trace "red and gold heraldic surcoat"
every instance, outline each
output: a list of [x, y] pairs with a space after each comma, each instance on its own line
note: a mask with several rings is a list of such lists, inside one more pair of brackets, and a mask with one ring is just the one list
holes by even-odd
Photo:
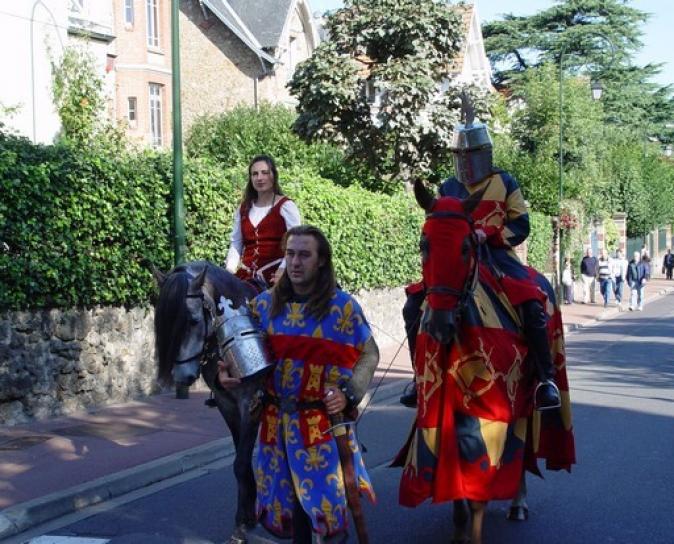
[[[294, 403], [314, 403], [323, 399], [327, 387], [339, 385], [348, 381], [367, 341], [371, 336], [371, 330], [357, 302], [345, 292], [338, 289], [333, 297], [328, 315], [319, 321], [305, 311], [306, 303], [291, 301], [280, 315], [270, 318], [271, 294], [268, 290], [252, 300], [251, 306], [262, 330], [266, 332], [277, 365], [268, 380], [267, 392], [280, 401], [265, 405], [262, 417], [259, 448], [255, 467], [258, 501], [257, 508], [259, 519], [268, 530], [279, 537], [292, 537], [292, 514], [296, 500], [309, 516], [314, 532], [328, 536], [345, 530], [348, 522], [346, 497], [337, 444], [329, 430], [330, 420], [324, 408], [292, 409]], [[349, 438], [357, 481], [361, 491], [374, 502], [374, 493], [361, 456], [354, 432], [350, 429]]]

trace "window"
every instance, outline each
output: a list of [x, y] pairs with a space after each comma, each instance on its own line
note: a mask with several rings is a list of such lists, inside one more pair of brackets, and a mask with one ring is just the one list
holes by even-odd
[[128, 97], [128, 112], [127, 117], [130, 124], [135, 124], [137, 117], [137, 97]]
[[134, 25], [134, 5], [133, 7], [134, 0], [124, 0], [124, 20], [126, 25]]
[[85, 8], [85, 0], [70, 0], [70, 11], [74, 13], [83, 13]]
[[154, 83], [149, 83], [150, 128], [151, 144], [156, 147], [160, 147], [162, 144], [162, 85]]
[[159, 0], [146, 0], [147, 12], [147, 43], [148, 47], [159, 48], [159, 32], [158, 25], [159, 21], [158, 10], [158, 4]]
[[295, 37], [291, 36], [289, 39], [288, 50], [288, 71], [286, 76], [287, 80], [291, 80], [296, 67], [295, 65], [297, 56], [295, 50], [297, 41]]

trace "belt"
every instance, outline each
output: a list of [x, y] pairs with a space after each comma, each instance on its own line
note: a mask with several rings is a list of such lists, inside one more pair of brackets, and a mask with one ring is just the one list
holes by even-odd
[[281, 412], [290, 414], [305, 410], [320, 409], [324, 409], [325, 405], [322, 400], [306, 401], [300, 401], [290, 398], [281, 398], [265, 393], [262, 401], [266, 404], [271, 404], [277, 407]]

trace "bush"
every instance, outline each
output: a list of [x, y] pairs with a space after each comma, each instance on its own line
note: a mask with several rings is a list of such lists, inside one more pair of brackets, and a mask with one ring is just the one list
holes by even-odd
[[530, 222], [530, 234], [528, 240], [528, 264], [537, 270], [542, 273], [551, 271], [551, 255], [553, 234], [550, 217], [538, 212], [529, 212]]
[[224, 167], [247, 166], [251, 158], [259, 154], [266, 154], [273, 157], [280, 171], [287, 169], [300, 168], [311, 171], [343, 187], [355, 185], [376, 189], [381, 185], [368, 172], [366, 168], [349, 162], [341, 150], [331, 144], [306, 144], [290, 130], [297, 116], [292, 110], [280, 105], [262, 104], [258, 110], [252, 107], [242, 105], [229, 112], [201, 117], [193, 124], [186, 140], [186, 148], [189, 156], [207, 158], [219, 163]]
[[0, 244], [5, 248], [0, 255], [0, 283], [4, 287], [0, 295], [0, 307], [20, 308], [31, 307], [88, 305], [100, 303], [135, 303], [146, 300], [152, 282], [138, 262], [140, 256], [147, 255], [159, 262], [166, 262], [170, 258], [169, 247], [155, 243], [168, 237], [169, 223], [166, 213], [169, 190], [161, 157], [155, 154], [129, 154], [99, 140], [85, 149], [64, 144], [53, 146], [37, 146], [24, 139], [0, 134], [0, 193], [4, 194], [0, 208]]

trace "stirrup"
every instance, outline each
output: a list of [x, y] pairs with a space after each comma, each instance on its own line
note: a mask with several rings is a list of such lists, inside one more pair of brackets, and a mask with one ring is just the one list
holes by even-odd
[[417, 404], [417, 394], [416, 383], [413, 381], [407, 384], [399, 401], [403, 406], [410, 408], [416, 408]]
[[[553, 380], [548, 379], [548, 380], [539, 383], [536, 387], [534, 394], [534, 406], [537, 411], [543, 411], [557, 409], [561, 407], [561, 395], [560, 391], [558, 387]], [[541, 387], [546, 385], [550, 385], [556, 393], [558, 399], [556, 404], [552, 404], [547, 406], [539, 406], [537, 402], [538, 400], [538, 392]]]

